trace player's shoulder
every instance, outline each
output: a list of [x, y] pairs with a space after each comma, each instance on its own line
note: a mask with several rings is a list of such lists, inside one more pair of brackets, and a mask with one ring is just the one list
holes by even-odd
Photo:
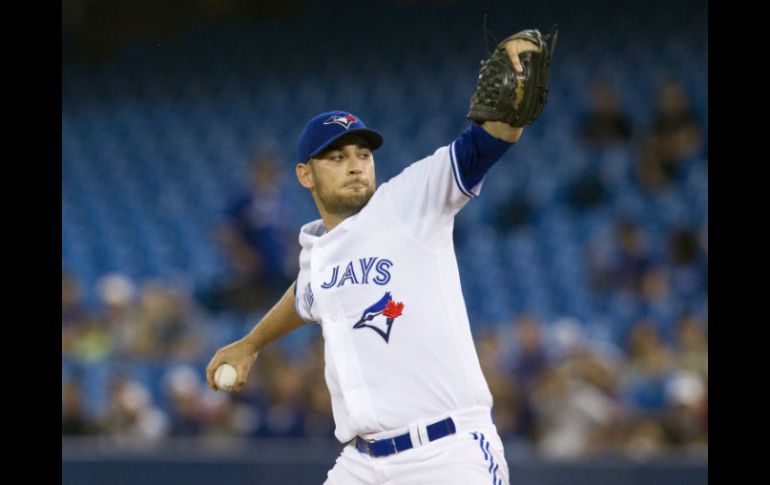
[[382, 188], [389, 184], [398, 183], [399, 180], [407, 178], [411, 175], [416, 175], [422, 171], [429, 171], [438, 168], [443, 168], [450, 162], [452, 155], [452, 143], [438, 148], [431, 154], [423, 157], [412, 162], [404, 168], [387, 182], [381, 185]]

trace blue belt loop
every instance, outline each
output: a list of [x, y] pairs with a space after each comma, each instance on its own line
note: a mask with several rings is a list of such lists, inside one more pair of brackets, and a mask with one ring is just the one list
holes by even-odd
[[[366, 440], [357, 436], [354, 443], [355, 448], [360, 452], [373, 457], [377, 457], [386, 456], [413, 448], [413, 444], [408, 433], [394, 437], [380, 440]], [[428, 440], [433, 441], [456, 432], [455, 424], [451, 417], [427, 426]]]

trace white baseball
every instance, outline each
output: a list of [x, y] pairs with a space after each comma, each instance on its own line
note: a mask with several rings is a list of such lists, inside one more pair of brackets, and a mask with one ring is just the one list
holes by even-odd
[[221, 365], [216, 369], [214, 377], [217, 388], [224, 390], [230, 390], [235, 385], [237, 378], [237, 370], [231, 365], [226, 363]]

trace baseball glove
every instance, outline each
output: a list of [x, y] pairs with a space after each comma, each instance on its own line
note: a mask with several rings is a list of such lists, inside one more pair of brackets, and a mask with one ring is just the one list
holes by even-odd
[[[555, 28], [551, 34], [544, 35], [534, 28], [516, 33], [502, 41], [486, 61], [482, 61], [476, 89], [471, 100], [468, 119], [480, 125], [486, 121], [502, 121], [514, 127], [521, 127], [533, 123], [540, 114], [547, 101], [549, 69], [558, 32]], [[515, 39], [523, 39], [531, 42], [540, 48], [539, 52], [526, 52], [519, 55], [523, 69], [523, 73], [517, 73], [509, 56], [504, 47], [506, 43]]]

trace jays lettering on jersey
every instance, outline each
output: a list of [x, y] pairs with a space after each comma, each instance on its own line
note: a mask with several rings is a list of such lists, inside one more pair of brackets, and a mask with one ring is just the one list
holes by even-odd
[[461, 289], [452, 236], [454, 216], [480, 190], [486, 170], [510, 147], [473, 124], [450, 145], [439, 148], [434, 154], [411, 164], [395, 177], [380, 186], [363, 209], [328, 232], [320, 219], [302, 226], [299, 238], [302, 248], [295, 297], [296, 310], [304, 320], [321, 324], [325, 343], [325, 377], [330, 390], [337, 437], [343, 443], [358, 435], [366, 437], [450, 412], [470, 408], [491, 408], [492, 398], [479, 365]]

